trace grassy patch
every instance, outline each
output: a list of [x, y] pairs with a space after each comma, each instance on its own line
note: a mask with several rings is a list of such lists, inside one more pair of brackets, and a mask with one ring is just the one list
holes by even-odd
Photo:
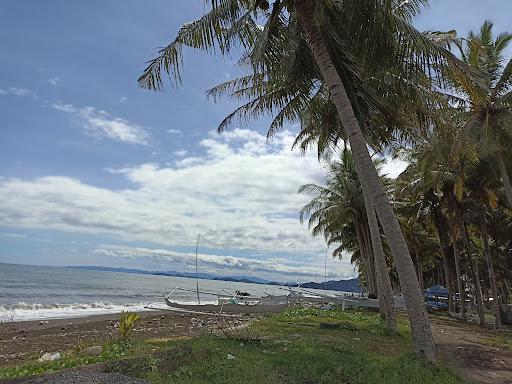
[[361, 384], [372, 383], [461, 383], [458, 379], [445, 368], [429, 364], [408, 353], [392, 358], [377, 356], [370, 353], [345, 350], [342, 345], [338, 347], [311, 343], [277, 343], [265, 342], [260, 345], [241, 345], [238, 341], [226, 340], [210, 337], [203, 337], [194, 340], [190, 345], [192, 352], [188, 363], [172, 371], [147, 370], [136, 375], [148, 379], [154, 383], [180, 383], [187, 384], [210, 383], [280, 383], [288, 384], [339, 383]]
[[488, 338], [484, 340], [487, 344], [500, 348], [510, 350], [512, 350], [512, 334], [509, 333], [508, 335], [497, 335], [490, 338]]
[[153, 383], [162, 384], [180, 383], [187, 384], [212, 383], [262, 383], [306, 384], [337, 383], [351, 384], [412, 383], [419, 384], [442, 383], [453, 384], [462, 382], [443, 365], [428, 363], [416, 357], [412, 352], [410, 336], [406, 319], [399, 316], [399, 332], [391, 335], [385, 328], [377, 313], [365, 311], [351, 310], [344, 311], [296, 308], [251, 324], [248, 334], [260, 336], [259, 340], [251, 339], [202, 336], [188, 340], [148, 341], [131, 345], [121, 351], [97, 358], [107, 362], [108, 371], [122, 373], [146, 379]]

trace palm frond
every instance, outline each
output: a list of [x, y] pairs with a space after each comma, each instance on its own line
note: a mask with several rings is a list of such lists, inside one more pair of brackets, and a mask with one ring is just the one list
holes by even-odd
[[247, 0], [220, 0], [212, 2], [212, 9], [199, 19], [181, 27], [175, 39], [168, 45], [158, 51], [158, 55], [153, 59], [149, 61], [147, 66], [138, 80], [139, 86], [154, 90], [161, 90], [163, 86], [162, 72], [168, 73], [172, 86], [181, 83], [182, 47], [187, 46], [208, 52], [213, 52], [217, 49], [226, 54], [234, 45], [250, 46], [260, 31], [251, 17], [252, 7], [251, 2]]

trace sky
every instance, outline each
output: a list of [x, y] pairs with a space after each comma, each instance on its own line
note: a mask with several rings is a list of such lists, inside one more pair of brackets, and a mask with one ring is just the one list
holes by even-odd
[[[296, 127], [287, 127], [269, 143], [265, 137], [266, 120], [240, 127], [220, 135], [215, 132], [217, 124], [237, 105], [229, 100], [214, 101], [206, 99], [205, 90], [237, 75], [236, 59], [210, 55], [186, 49], [182, 86], [157, 93], [138, 88], [136, 81], [147, 61], [155, 55], [156, 49], [171, 41], [180, 26], [201, 16], [204, 10], [202, 0], [99, 0], [79, 1], [57, 0], [3, 0], [0, 22], [0, 262], [45, 265], [97, 265], [186, 272], [193, 272], [195, 241], [200, 233], [199, 261], [200, 271], [224, 275], [253, 276], [282, 281], [323, 281], [326, 247], [322, 238], [313, 238], [306, 227], [298, 222], [298, 211], [308, 198], [297, 194], [298, 186], [310, 182], [323, 183], [323, 169], [312, 152], [302, 156], [290, 149]], [[485, 18], [494, 21], [497, 33], [511, 28], [512, 1], [508, 0], [435, 0], [414, 22], [420, 30], [456, 30], [462, 36], [479, 27]], [[356, 272], [346, 256], [341, 260], [327, 259], [328, 279], [353, 278]], [[406, 164], [396, 160], [385, 167], [384, 172], [395, 177]]]

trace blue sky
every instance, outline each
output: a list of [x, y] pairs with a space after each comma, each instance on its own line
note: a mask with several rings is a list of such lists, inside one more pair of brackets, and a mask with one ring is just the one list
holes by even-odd
[[[313, 239], [297, 219], [297, 212], [305, 199], [295, 193], [300, 184], [321, 180], [321, 168], [312, 154], [303, 158], [289, 150], [294, 128], [290, 127], [268, 145], [264, 138], [265, 122], [237, 129], [221, 136], [214, 133], [217, 123], [236, 105], [225, 100], [216, 104], [206, 99], [204, 90], [236, 75], [237, 71], [230, 59], [185, 50], [184, 85], [177, 89], [167, 88], [164, 93], [153, 93], [137, 87], [136, 79], [156, 48], [169, 42], [182, 24], [201, 16], [204, 2], [197, 0], [177, 1], [93, 0], [78, 2], [63, 0], [35, 1], [21, 0], [4, 2], [0, 16], [0, 35], [2, 39], [0, 72], [0, 262], [60, 265], [95, 264], [184, 271], [192, 270], [192, 254], [197, 233], [202, 233], [201, 262], [204, 272], [253, 275], [282, 280], [289, 277], [300, 280], [322, 279], [325, 248], [320, 239]], [[461, 36], [479, 27], [485, 18], [493, 20], [498, 33], [510, 28], [512, 4], [509, 0], [433, 0], [430, 8], [417, 18], [416, 25], [423, 30], [457, 29]], [[329, 260], [329, 277], [344, 278], [354, 276], [354, 268], [346, 260]], [[388, 172], [397, 173], [402, 163], [388, 165]]]

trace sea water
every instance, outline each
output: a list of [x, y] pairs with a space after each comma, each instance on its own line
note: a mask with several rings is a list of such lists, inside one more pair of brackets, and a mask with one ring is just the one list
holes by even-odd
[[[0, 322], [49, 319], [75, 317], [129, 311], [143, 311], [145, 306], [153, 300], [155, 296], [167, 293], [179, 284], [183, 288], [192, 290], [194, 292], [176, 291], [172, 296], [173, 301], [185, 304], [197, 304], [196, 279], [131, 273], [75, 269], [58, 267], [14, 265], [0, 263]], [[247, 292], [254, 296], [262, 296], [266, 294], [283, 295], [287, 292], [275, 285], [253, 284], [199, 279], [199, 291], [213, 292], [228, 296], [237, 291]], [[201, 304], [217, 304], [217, 296], [204, 294], [200, 294]], [[166, 308], [162, 300], [155, 300], [151, 306], [158, 308]]]

